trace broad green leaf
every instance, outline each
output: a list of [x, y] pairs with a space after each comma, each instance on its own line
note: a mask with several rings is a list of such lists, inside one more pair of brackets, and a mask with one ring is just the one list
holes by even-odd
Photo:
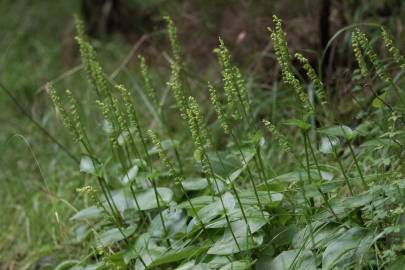
[[373, 194], [370, 192], [367, 192], [360, 194], [347, 198], [343, 199], [343, 206], [351, 210], [356, 208], [361, 207], [369, 203], [373, 200]]
[[373, 107], [378, 109], [384, 106], [384, 104], [387, 94], [387, 92], [386, 92], [382, 93], [382, 94], [378, 96], [373, 99], [372, 104]]
[[[307, 181], [308, 179], [308, 174], [306, 171], [302, 170], [298, 170], [296, 171], [277, 176], [268, 180], [268, 182], [279, 181], [289, 183], [294, 183], [300, 181]], [[322, 179], [320, 180], [324, 180], [329, 181], [333, 175], [332, 173], [324, 171], [321, 171], [321, 175]], [[312, 180], [319, 180], [319, 174], [317, 170], [315, 169], [309, 169]], [[264, 185], [264, 183], [260, 185]]]
[[64, 261], [57, 265], [54, 269], [55, 270], [67, 270], [72, 268], [72, 267], [77, 265], [81, 263], [80, 262], [79, 260], [68, 260]]
[[[191, 203], [193, 206], [193, 207], [198, 209], [208, 205], [209, 204], [214, 202], [215, 200], [216, 199], [212, 196], [198, 196], [200, 197], [195, 197], [190, 199]], [[177, 205], [176, 207], [179, 208], [191, 208], [190, 202], [188, 201], [183, 201], [183, 202]]]
[[235, 181], [241, 174], [246, 168], [246, 166], [242, 166], [242, 167], [236, 170], [230, 174], [226, 180], [227, 184], [229, 184]]
[[362, 240], [367, 236], [367, 232], [365, 229], [358, 227], [354, 227], [341, 234], [341, 236], [331, 241], [326, 248], [323, 254], [322, 261], [322, 265], [323, 269], [333, 269], [337, 267], [340, 269], [344, 269], [358, 262], [354, 256]]
[[207, 250], [209, 248], [204, 246], [202, 247], [188, 246], [190, 247], [186, 247], [179, 250], [169, 250], [171, 251], [165, 253], [161, 256], [155, 259], [150, 265], [152, 267], [158, 266], [164, 264], [171, 263], [184, 260], [185, 259], [189, 259], [194, 257]]
[[[162, 256], [167, 252], [167, 248], [163, 247], [164, 246], [151, 245], [146, 249], [141, 252], [141, 256], [144, 263], [148, 266], [149, 266], [158, 258]], [[145, 266], [143, 265], [139, 259], [137, 259], [134, 270], [135, 269], [144, 270]]]
[[167, 252], [167, 248], [158, 244], [161, 238], [154, 238], [148, 233], [144, 233], [137, 237], [135, 244], [131, 247], [127, 248], [127, 251], [123, 255], [123, 261], [127, 264], [132, 260], [136, 259], [135, 269], [142, 269], [140, 270], [146, 269], [142, 263], [139, 259], [141, 256], [143, 261], [147, 266], [152, 263], [158, 258], [162, 256]]
[[309, 130], [311, 127], [311, 126], [308, 122], [298, 119], [289, 119], [291, 120], [284, 121], [284, 124], [292, 126], [295, 126], [305, 131]]
[[241, 270], [250, 269], [250, 265], [252, 265], [247, 261], [234, 261], [220, 268], [220, 270]]
[[100, 262], [98, 263], [97, 263], [85, 266], [83, 269], [84, 270], [97, 270], [106, 269], [105, 263], [104, 262]]
[[272, 245], [269, 251], [271, 251], [270, 252], [272, 256], [275, 251], [275, 249], [281, 249], [279, 248], [285, 249], [285, 247], [288, 247], [292, 245], [291, 243], [292, 243], [294, 236], [298, 233], [298, 229], [296, 225], [289, 225], [287, 226], [277, 226], [273, 228], [270, 229], [267, 234], [269, 238], [271, 241]]
[[138, 258], [140, 253], [144, 250], [149, 248], [149, 246], [156, 246], [156, 240], [150, 237], [152, 236], [148, 233], [143, 233], [137, 237], [135, 243], [132, 247], [128, 247], [124, 253], [123, 256], [124, 263], [128, 264], [130, 261]]
[[233, 258], [229, 256], [214, 256], [208, 263], [211, 269], [217, 269], [229, 263]]
[[[283, 194], [279, 193], [263, 191], [258, 191], [257, 194], [261, 204], [263, 205], [267, 205], [272, 203], [281, 201], [283, 198]], [[258, 201], [256, 195], [254, 191], [248, 191], [245, 190], [238, 192], [242, 205], [258, 205]]]
[[[269, 221], [269, 213], [262, 211], [256, 207], [249, 206], [245, 206], [244, 209], [246, 218], [250, 228], [251, 232], [253, 233], [257, 231]], [[240, 208], [235, 208], [233, 211], [228, 213], [228, 218], [231, 224], [234, 229], [234, 233], [237, 235], [244, 235], [247, 231], [247, 227], [242, 212]], [[224, 228], [228, 227], [228, 224], [224, 214], [222, 216], [216, 219], [211, 222], [205, 227], [210, 228]]]
[[103, 209], [99, 207], [93, 206], [86, 208], [78, 212], [71, 217], [71, 220], [82, 220], [95, 219], [101, 217], [103, 212]]
[[328, 154], [333, 153], [333, 148], [335, 148], [338, 144], [339, 146], [339, 139], [335, 137], [329, 137], [331, 138], [323, 137], [322, 136], [319, 148], [319, 150], [321, 153]]
[[97, 239], [97, 247], [100, 247], [99, 248], [108, 246], [117, 242], [125, 239], [134, 233], [138, 225], [134, 224], [124, 229], [113, 228], [108, 230], [101, 233], [99, 239]]
[[201, 209], [198, 213], [198, 215], [201, 220], [204, 224], [207, 224], [215, 218], [222, 215], [224, 212], [224, 208], [222, 204], [222, 203], [223, 202], [227, 212], [231, 212], [234, 208], [236, 203], [231, 193], [228, 192], [223, 195], [222, 196], [222, 201], [216, 196], [215, 201], [209, 204], [202, 208]]
[[347, 126], [343, 125], [335, 125], [337, 126], [333, 126], [325, 128], [318, 129], [318, 132], [321, 134], [329, 136], [341, 137], [346, 139], [349, 140], [353, 139], [353, 138], [355, 134], [351, 128]]
[[389, 147], [395, 147], [397, 148], [401, 146], [394, 142], [394, 140], [386, 138], [379, 138], [377, 139], [373, 139], [365, 141], [362, 145], [361, 143], [361, 147], [372, 147], [376, 148]]
[[134, 180], [138, 173], [139, 169], [140, 168], [136, 165], [135, 165], [127, 171], [125, 175], [123, 175], [120, 179], [121, 183], [125, 185], [133, 180]]
[[236, 236], [237, 245], [229, 229], [227, 229], [222, 239], [218, 241], [216, 241], [214, 245], [207, 251], [207, 254], [220, 255], [228, 255], [255, 248], [263, 243], [263, 234], [255, 235], [253, 237], [248, 236], [246, 232], [244, 236]]
[[159, 214], [156, 214], [149, 227], [149, 232], [151, 236], [156, 237], [164, 237], [166, 233], [162, 224], [161, 219], [161, 215], [164, 221], [168, 236], [173, 236], [179, 233], [186, 233], [187, 217], [184, 210], [177, 208], [172, 209], [166, 209]]
[[210, 268], [208, 264], [204, 263], [195, 264], [195, 261], [193, 260], [191, 261], [186, 263], [176, 268], [175, 270], [210, 270], [213, 268]]
[[248, 231], [248, 227], [244, 220], [239, 220], [231, 223], [232, 232], [228, 227], [225, 231], [221, 239], [215, 242], [215, 243], [207, 252], [208, 254], [223, 255], [227, 255], [232, 254], [251, 249], [261, 245], [263, 241], [263, 234], [259, 233], [254, 233], [259, 231], [268, 221], [266, 218], [249, 218], [248, 221], [250, 229], [253, 235], [250, 235]]
[[317, 270], [315, 257], [311, 251], [307, 250], [296, 249], [294, 250], [284, 251], [275, 258], [270, 264], [268, 270], [290, 270], [294, 269], [305, 270]]
[[303, 247], [306, 249], [314, 249], [321, 248], [327, 245], [331, 240], [335, 239], [345, 232], [345, 230], [343, 227], [330, 224], [326, 224], [321, 222], [313, 222], [302, 229], [295, 235], [292, 244], [293, 248], [299, 249]]
[[75, 240], [77, 243], [85, 241], [86, 238], [92, 233], [88, 224], [84, 223], [80, 223], [73, 227], [72, 232], [72, 233], [75, 238]]
[[[138, 202], [139, 208], [143, 211], [152, 209], [157, 208], [157, 199], [153, 188], [149, 188], [149, 189], [135, 193], [136, 201], [133, 195], [129, 189], [124, 189], [113, 191], [112, 194], [113, 200], [117, 207], [120, 212], [123, 212], [128, 209], [132, 209], [139, 210], [136, 202]], [[157, 189], [159, 195], [158, 197], [160, 205], [161, 206], [167, 205], [173, 199], [173, 192], [169, 188], [159, 187]], [[108, 210], [108, 205], [104, 198], [104, 204]]]
[[91, 158], [87, 156], [85, 156], [81, 158], [80, 163], [80, 172], [85, 173], [91, 174], [95, 174], [96, 170], [94, 166], [94, 164]]
[[185, 190], [193, 191], [196, 190], [202, 190], [208, 187], [208, 182], [206, 178], [190, 178], [181, 182], [181, 183]]

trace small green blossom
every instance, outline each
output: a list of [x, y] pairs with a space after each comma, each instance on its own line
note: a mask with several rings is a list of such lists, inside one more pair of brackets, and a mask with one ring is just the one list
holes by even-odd
[[110, 142], [113, 147], [114, 148], [118, 148], [118, 140], [117, 142], [118, 135], [117, 131], [113, 124], [113, 120], [111, 116], [113, 112], [111, 110], [111, 106], [109, 106], [103, 102], [99, 100], [96, 100], [96, 103], [99, 107], [106, 121], [109, 126], [108, 134]]
[[301, 102], [306, 112], [305, 118], [313, 114], [313, 109], [310, 103], [305, 90], [298, 79], [295, 76], [291, 67], [291, 57], [289, 53], [286, 39], [286, 35], [282, 29], [281, 20], [277, 16], [273, 16], [273, 21], [275, 26], [274, 30], [270, 29], [272, 35], [270, 35], [278, 62], [281, 68], [282, 76], [284, 83], [288, 84], [293, 87]]
[[323, 83], [317, 75], [314, 69], [310, 64], [308, 60], [302, 54], [296, 53], [295, 56], [296, 57], [303, 67], [305, 71], [307, 76], [314, 86], [316, 95], [320, 102], [322, 106], [326, 106], [327, 105], [324, 85]]
[[263, 120], [263, 122], [265, 126], [274, 137], [276, 141], [277, 141], [279, 145], [284, 151], [289, 153], [292, 152], [292, 148], [291, 145], [283, 134], [280, 133], [277, 129], [271, 122], [267, 120]]
[[381, 31], [384, 43], [386, 47], [396, 63], [400, 65], [401, 68], [405, 68], [405, 58], [401, 53], [398, 48], [394, 45], [394, 43], [389, 34], [383, 27], [381, 27]]
[[226, 134], [229, 134], [230, 130], [229, 128], [228, 121], [227, 117], [223, 110], [222, 105], [219, 100], [216, 89], [213, 87], [211, 83], [208, 83], [208, 88], [209, 90], [211, 103], [212, 103], [217, 114], [221, 125], [223, 129]]
[[[390, 79], [378, 57], [374, 50], [371, 46], [369, 41], [365, 34], [358, 29], [357, 29], [353, 32], [352, 36], [355, 41], [355, 45], [357, 49], [355, 49], [355, 53], [356, 59], [361, 56], [360, 55], [359, 51], [360, 52], [359, 48], [361, 48], [366, 56], [367, 56], [374, 67], [379, 78], [387, 83]], [[359, 65], [361, 70], [365, 68], [365, 62], [361, 63], [360, 63], [358, 59]], [[362, 70], [362, 74], [363, 76], [363, 72]]]
[[180, 111], [181, 115], [183, 119], [186, 119], [188, 106], [181, 74], [181, 67], [175, 63], [171, 63], [171, 77], [169, 83], [168, 81], [168, 85], [173, 93], [175, 98], [177, 107]]
[[356, 32], [353, 32], [352, 35], [352, 45], [355, 57], [359, 67], [361, 75], [364, 77], [368, 77], [369, 75], [369, 71], [367, 65], [365, 61], [365, 58], [361, 49], [361, 48]]
[[75, 38], [79, 45], [81, 57], [86, 74], [92, 86], [96, 92], [99, 97], [103, 99], [107, 96], [110, 95], [109, 90], [109, 84], [108, 80], [101, 67], [97, 60], [96, 53], [94, 49], [87, 40], [85, 34], [83, 22], [76, 16], [76, 29], [78, 34]]
[[209, 140], [207, 127], [206, 127], [202, 113], [196, 101], [193, 97], [189, 97], [188, 101], [189, 103], [189, 108], [187, 112], [187, 116], [188, 124], [195, 149], [195, 157], [201, 161], [203, 168], [204, 173], [208, 174], [210, 173], [209, 168], [209, 162], [205, 153], [205, 147], [209, 145]]
[[177, 63], [179, 66], [181, 63], [181, 49], [179, 43], [178, 44], [177, 30], [172, 20], [169, 16], [165, 16], [164, 19], [166, 20], [169, 38], [170, 44], [171, 44], [172, 52], [175, 63]]
[[72, 93], [70, 90], [66, 90], [66, 94], [69, 100], [70, 106], [69, 111], [70, 109], [70, 116], [71, 122], [73, 126], [73, 133], [76, 141], [82, 141], [84, 137], [84, 128], [82, 124], [77, 106], [77, 102]]
[[219, 47], [214, 50], [217, 55], [218, 59], [221, 69], [222, 77], [224, 85], [224, 91], [227, 98], [227, 102], [228, 110], [231, 114], [233, 118], [237, 120], [242, 118], [243, 116], [240, 112], [240, 110], [237, 105], [240, 104], [244, 115], [250, 112], [250, 102], [245, 82], [239, 70], [236, 66], [232, 66], [231, 61], [231, 57], [229, 51], [226, 47], [222, 39], [220, 37], [219, 42]]
[[154, 106], [158, 107], [159, 104], [157, 98], [156, 91], [152, 85], [151, 80], [151, 79], [148, 67], [146, 64], [145, 58], [140, 55], [139, 54], [140, 64], [140, 69], [142, 76], [144, 84], [146, 91]]
[[169, 171], [170, 175], [175, 176], [176, 174], [173, 164], [171, 163], [169, 158], [166, 152], [163, 148], [161, 144], [161, 142], [156, 133], [151, 130], [148, 130], [147, 132], [151, 141], [152, 141], [153, 145], [157, 148], [159, 157], [160, 159], [167, 168]]
[[60, 96], [59, 96], [54, 88], [51, 84], [47, 84], [47, 88], [51, 98], [57, 111], [59, 114], [63, 124], [71, 133], [76, 141], [78, 141], [78, 137], [73, 123], [71, 118], [63, 106], [61, 100]]
[[122, 85], [116, 85], [116, 90], [117, 88], [120, 93], [123, 101], [124, 106], [126, 109], [126, 114], [128, 118], [130, 123], [129, 123], [131, 127], [135, 127], [135, 128], [139, 134], [141, 131], [136, 109], [132, 101], [131, 100], [131, 95], [127, 88], [126, 88]]

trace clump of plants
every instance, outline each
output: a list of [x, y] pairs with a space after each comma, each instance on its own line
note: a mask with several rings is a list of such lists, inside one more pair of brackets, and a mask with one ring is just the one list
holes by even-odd
[[[361, 108], [352, 123], [339, 123], [321, 77], [301, 53], [291, 55], [280, 18], [274, 17], [274, 28], [268, 29], [286, 90], [296, 94], [296, 106], [289, 108], [292, 119], [275, 119], [270, 115], [262, 115], [255, 107], [262, 100], [256, 100], [239, 68], [233, 63], [230, 53], [221, 38], [214, 52], [218, 58], [222, 79], [220, 83], [207, 83], [205, 89], [210, 105], [201, 107], [195, 88], [188, 75], [175, 27], [170, 18], [166, 18], [171, 49], [170, 78], [167, 85], [174, 102], [164, 97], [151, 76], [145, 59], [140, 56], [140, 71], [145, 96], [150, 107], [150, 117], [139, 105], [138, 94], [108, 79], [97, 59], [96, 53], [85, 36], [81, 21], [77, 20], [77, 38], [84, 67], [100, 113], [99, 132], [105, 135], [107, 144], [92, 140], [73, 92], [67, 91], [63, 96], [50, 84], [48, 88], [61, 120], [84, 151], [79, 170], [93, 178], [95, 183], [77, 190], [89, 201], [89, 207], [78, 212], [71, 218], [76, 224], [72, 232], [76, 242], [91, 241], [93, 247], [84, 258], [62, 262], [56, 269], [351, 269], [400, 269], [405, 260], [404, 223], [405, 180], [403, 176], [404, 118], [404, 95], [401, 83], [404, 70], [404, 57], [383, 28], [378, 43], [386, 46], [389, 57], [378, 56], [373, 44], [359, 28], [352, 31], [352, 45], [359, 69], [353, 72], [355, 102]], [[100, 144], [109, 148], [106, 155], [98, 152]], [[302, 69], [307, 78], [303, 79], [297, 68]], [[280, 157], [284, 162], [274, 161]]]

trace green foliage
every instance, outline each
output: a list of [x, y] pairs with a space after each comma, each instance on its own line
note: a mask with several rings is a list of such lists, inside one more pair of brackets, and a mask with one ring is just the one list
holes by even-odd
[[[175, 99], [177, 110], [171, 110], [170, 104], [159, 103], [144, 59], [140, 58], [140, 69], [145, 91], [162, 118], [163, 126], [158, 130], [145, 132], [144, 122], [138, 116], [149, 117], [134, 104], [136, 100], [129, 88], [109, 81], [97, 59], [96, 53], [84, 35], [82, 23], [77, 19], [78, 42], [85, 71], [95, 92], [110, 146], [109, 150], [99, 153], [94, 145], [101, 144], [103, 138], [94, 140], [85, 129], [85, 120], [80, 116], [77, 102], [70, 91], [66, 92], [70, 110], [65, 110], [61, 99], [51, 87], [50, 95], [64, 123], [84, 151], [80, 171], [92, 179], [94, 183], [81, 189], [80, 193], [90, 197], [92, 203], [72, 216], [79, 229], [74, 232], [75, 238], [83, 242], [90, 242], [95, 248], [78, 261], [63, 261], [56, 269], [270, 269], [382, 269], [389, 265], [395, 266], [403, 262], [404, 240], [404, 198], [405, 186], [403, 160], [405, 131], [403, 125], [403, 91], [371, 45], [366, 35], [357, 28], [352, 33], [353, 50], [361, 71], [365, 95], [367, 82], [376, 74], [385, 92], [376, 97], [380, 102], [371, 100], [368, 117], [359, 117], [356, 122], [343, 124], [332, 116], [326, 102], [326, 87], [309, 63], [301, 54], [295, 54], [315, 90], [320, 105], [308, 99], [306, 86], [294, 68], [280, 19], [274, 16], [274, 28], [271, 32], [271, 38], [283, 80], [287, 86], [283, 91], [295, 93], [300, 102], [298, 114], [282, 122], [299, 136], [294, 138], [270, 121], [262, 120], [270, 135], [265, 135], [258, 115], [253, 108], [254, 96], [250, 97], [246, 83], [239, 69], [231, 63], [230, 53], [221, 38], [216, 52], [221, 70], [223, 91], [218, 91], [208, 83], [208, 92], [219, 123], [206, 116], [205, 107], [200, 105], [185, 70], [174, 24], [167, 18], [169, 39], [172, 47], [171, 76], [168, 84]], [[383, 30], [383, 41], [401, 71], [403, 57]], [[185, 129], [173, 134], [168, 116], [163, 113], [181, 115]], [[273, 147], [285, 159], [274, 166]], [[326, 118], [318, 119], [318, 110]]]

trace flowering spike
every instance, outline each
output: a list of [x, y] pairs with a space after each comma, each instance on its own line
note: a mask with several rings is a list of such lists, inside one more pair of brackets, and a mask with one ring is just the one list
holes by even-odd
[[120, 93], [124, 104], [124, 106], [126, 109], [126, 116], [129, 120], [130, 124], [131, 127], [135, 127], [135, 128], [140, 136], [142, 136], [142, 131], [140, 125], [139, 120], [137, 116], [137, 111], [132, 101], [131, 103], [131, 95], [127, 88], [124, 87], [126, 86], [120, 85], [116, 85], [116, 90], [117, 88]]
[[361, 46], [358, 39], [356, 32], [353, 32], [352, 35], [352, 45], [355, 57], [359, 67], [361, 75], [364, 77], [368, 77], [369, 75], [369, 71], [367, 65], [365, 61], [365, 58], [361, 49]]
[[79, 45], [81, 57], [86, 74], [92, 86], [95, 90], [99, 98], [103, 99], [108, 95], [110, 95], [109, 90], [109, 83], [106, 76], [103, 71], [97, 59], [96, 53], [94, 49], [86, 39], [83, 22], [76, 16], [76, 29], [78, 34], [75, 38]]
[[53, 102], [56, 109], [59, 114], [63, 124], [71, 133], [75, 139], [76, 141], [78, 137], [76, 135], [75, 128], [70, 117], [65, 109], [62, 104], [60, 96], [58, 94], [54, 88], [52, 84], [47, 84], [47, 90]]
[[168, 85], [172, 91], [174, 95], [176, 101], [176, 105], [180, 111], [180, 113], [183, 119], [187, 119], [187, 111], [188, 107], [187, 100], [185, 95], [184, 86], [181, 76], [181, 67], [178, 65], [172, 62], [171, 67], [171, 77], [168, 83]]
[[281, 68], [283, 81], [287, 84], [291, 85], [294, 89], [298, 96], [306, 112], [305, 118], [313, 114], [313, 110], [312, 106], [309, 101], [305, 90], [298, 79], [295, 76], [291, 67], [291, 57], [289, 53], [286, 39], [286, 35], [282, 29], [281, 20], [277, 16], [273, 16], [273, 21], [275, 26], [274, 30], [270, 29], [272, 35], [270, 35], [278, 62]]
[[178, 44], [177, 30], [172, 20], [169, 16], [165, 16], [164, 19], [166, 20], [168, 31], [169, 38], [172, 50], [173, 57], [175, 62], [179, 65], [180, 65], [181, 61], [181, 51], [179, 43]]
[[138, 57], [140, 60], [140, 69], [142, 76], [145, 88], [148, 95], [154, 105], [154, 106], [158, 107], [158, 103], [159, 105], [157, 98], [156, 91], [152, 85], [151, 80], [151, 79], [148, 67], [146, 64], [145, 58], [143, 56], [139, 55]]
[[77, 102], [72, 93], [70, 90], [66, 90], [66, 94], [69, 100], [70, 106], [70, 119], [72, 124], [74, 128], [73, 133], [74, 136], [76, 141], [82, 141], [84, 137], [84, 128], [82, 125], [77, 107]]
[[159, 157], [163, 163], [167, 168], [172, 176], [176, 175], [173, 164], [171, 163], [169, 158], [167, 154], [163, 148], [161, 144], [161, 142], [158, 136], [154, 131], [150, 130], [147, 131], [147, 132], [150, 139], [154, 146], [157, 148]]
[[381, 27], [381, 31], [384, 43], [386, 47], [396, 63], [399, 64], [401, 68], [405, 69], [405, 58], [401, 53], [398, 48], [394, 45], [394, 43], [389, 34], [383, 27]]
[[[245, 117], [250, 111], [250, 102], [247, 91], [246, 84], [239, 70], [236, 66], [232, 66], [231, 61], [231, 57], [229, 51], [226, 47], [222, 39], [219, 37], [219, 47], [214, 50], [217, 55], [220, 66], [224, 84], [224, 89], [227, 100], [228, 109], [234, 119], [241, 119], [244, 114]], [[239, 103], [243, 111], [243, 115], [241, 114], [238, 105]]]
[[211, 83], [208, 83], [208, 87], [210, 95], [211, 102], [213, 105], [216, 112], [218, 116], [218, 118], [223, 129], [226, 134], [229, 134], [230, 130], [229, 128], [228, 121], [227, 117], [223, 110], [222, 105], [219, 100], [216, 89], [213, 87]]
[[108, 133], [109, 139], [113, 148], [118, 148], [118, 140], [117, 142], [118, 135], [116, 130], [113, 125], [113, 120], [111, 116], [112, 114], [111, 110], [111, 106], [109, 106], [103, 102], [99, 100], [96, 100], [96, 103], [99, 107], [104, 117], [106, 122], [108, 123], [109, 127]]
[[[385, 71], [383, 66], [378, 58], [378, 57], [374, 50], [371, 46], [369, 41], [365, 34], [358, 29], [355, 29], [352, 35], [354, 37], [355, 41], [357, 47], [359, 47], [363, 50], [365, 55], [367, 56], [374, 67], [379, 78], [384, 81], [386, 82], [390, 80], [388, 75]], [[360, 68], [364, 68], [365, 63], [360, 64], [364, 66]], [[359, 54], [358, 51], [357, 54]], [[356, 50], [355, 53], [356, 55]], [[357, 60], [357, 55], [356, 58]]]
[[278, 62], [281, 66], [282, 72], [286, 72], [286, 71], [291, 69], [291, 57], [288, 50], [288, 46], [286, 38], [286, 35], [282, 28], [282, 23], [280, 19], [276, 16], [274, 14], [273, 18], [273, 22], [275, 26], [274, 30], [270, 29], [271, 33], [271, 35], [270, 35], [276, 55]]
[[307, 76], [313, 84], [314, 86], [316, 95], [320, 102], [322, 106], [327, 106], [325, 90], [324, 86], [322, 82], [309, 62], [302, 54], [296, 52], [295, 56], [301, 64], [306, 72]]
[[275, 138], [279, 145], [284, 151], [288, 152], [292, 152], [292, 148], [291, 145], [283, 134], [280, 133], [277, 129], [271, 122], [267, 120], [263, 120], [264, 125]]
[[191, 95], [188, 99], [189, 107], [187, 111], [187, 118], [188, 124], [196, 151], [196, 156], [202, 161], [203, 167], [204, 172], [208, 174], [209, 173], [208, 166], [208, 162], [205, 155], [205, 148], [209, 143], [208, 131], [206, 126], [204, 120], [202, 113], [195, 99]]

